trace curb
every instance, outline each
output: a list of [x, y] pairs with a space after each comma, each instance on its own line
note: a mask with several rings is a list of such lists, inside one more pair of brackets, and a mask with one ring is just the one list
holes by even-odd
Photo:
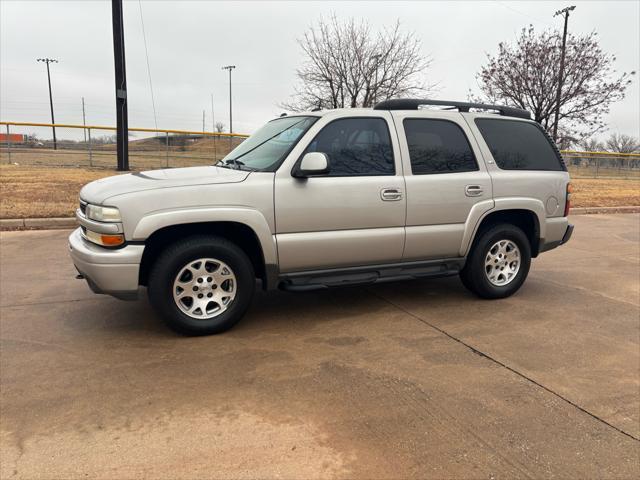
[[[78, 226], [75, 217], [55, 217], [51, 218], [35, 218], [13, 219], [0, 219], [0, 230], [4, 231], [9, 230], [44, 229], [63, 229], [74, 228]], [[581, 207], [571, 208], [570, 212], [570, 216], [577, 215], [596, 214], [631, 213], [640, 213], [640, 206], [622, 206], [618, 207]]]
[[618, 207], [581, 207], [571, 208], [569, 214], [570, 216], [574, 215], [597, 214], [603, 214], [626, 213], [640, 213], [640, 206], [620, 206]]
[[0, 230], [15, 230], [38, 229], [65, 229], [77, 227], [78, 225], [75, 217], [53, 217], [51, 218], [35, 218], [13, 219], [0, 219]]

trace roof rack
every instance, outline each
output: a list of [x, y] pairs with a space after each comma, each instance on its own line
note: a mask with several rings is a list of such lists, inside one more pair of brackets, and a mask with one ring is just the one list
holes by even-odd
[[418, 99], [390, 99], [377, 103], [373, 108], [376, 110], [417, 110], [422, 105], [445, 106], [457, 109], [460, 112], [468, 112], [472, 108], [476, 109], [493, 110], [497, 111], [501, 115], [527, 119], [531, 119], [530, 111], [518, 108], [498, 105], [440, 100]]

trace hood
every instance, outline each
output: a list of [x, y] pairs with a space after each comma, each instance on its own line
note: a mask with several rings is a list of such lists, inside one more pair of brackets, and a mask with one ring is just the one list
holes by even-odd
[[204, 166], [202, 167], [193, 167], [155, 170], [112, 176], [94, 181], [81, 188], [80, 197], [85, 201], [95, 204], [101, 204], [111, 197], [118, 195], [153, 189], [198, 185], [243, 182], [250, 172], [212, 166]]

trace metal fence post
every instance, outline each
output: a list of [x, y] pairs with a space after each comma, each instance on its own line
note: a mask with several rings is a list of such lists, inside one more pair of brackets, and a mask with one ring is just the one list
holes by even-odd
[[165, 166], [167, 168], [169, 168], [169, 131], [165, 132], [165, 144], [166, 142], [165, 149], [165, 157], [166, 155]]
[[622, 160], [625, 160], [627, 164], [627, 171], [626, 178], [630, 178], [631, 176], [631, 159], [629, 156]]
[[92, 150], [92, 145], [91, 128], [89, 128], [87, 129], [88, 133], [88, 137], [89, 141], [88, 145], [89, 153], [89, 163], [90, 167], [93, 167]]
[[11, 142], [10, 135], [10, 129], [9, 124], [6, 125], [7, 139], [7, 149], [8, 159], [8, 163], [11, 164], [11, 150], [10, 146]]

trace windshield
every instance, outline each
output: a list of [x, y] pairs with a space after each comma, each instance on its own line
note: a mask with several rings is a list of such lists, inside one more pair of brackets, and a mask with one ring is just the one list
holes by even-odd
[[255, 170], [271, 170], [277, 167], [302, 136], [317, 119], [318, 117], [300, 116], [282, 117], [269, 122], [225, 156], [219, 165], [233, 168]]

